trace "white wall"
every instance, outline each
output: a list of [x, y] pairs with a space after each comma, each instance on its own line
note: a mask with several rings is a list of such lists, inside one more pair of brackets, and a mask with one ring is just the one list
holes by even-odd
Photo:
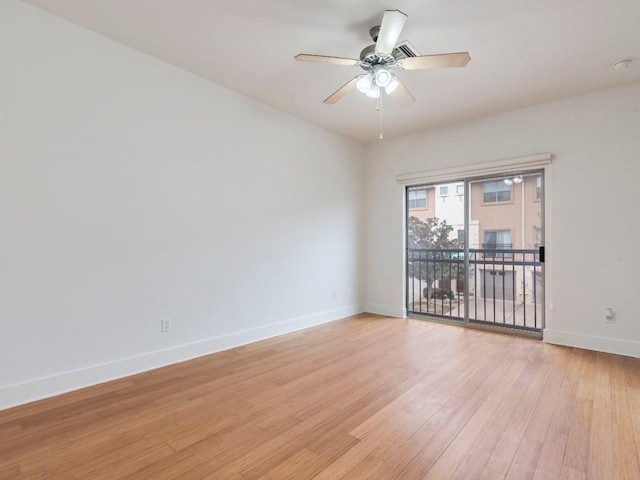
[[[435, 188], [435, 216], [442, 220], [446, 220], [449, 225], [457, 225], [460, 229], [459, 225], [464, 225], [464, 195], [457, 195], [457, 186], [463, 187], [465, 183], [459, 182], [454, 183], [445, 183], [437, 184]], [[440, 187], [448, 186], [448, 194], [445, 196], [440, 195]], [[457, 240], [457, 230], [451, 232], [451, 237]]]
[[[366, 153], [367, 251], [365, 308], [369, 311], [402, 316], [403, 252], [403, 187], [396, 183], [395, 175], [492, 161], [545, 152], [554, 153], [547, 193], [549, 210], [547, 243], [550, 259], [547, 265], [547, 302], [546, 323], [545, 340], [640, 357], [640, 302], [638, 296], [640, 261], [637, 246], [640, 235], [640, 220], [635, 212], [640, 204], [640, 83], [594, 93], [454, 126], [370, 145]], [[616, 321], [612, 324], [604, 324], [604, 311], [609, 305], [616, 311]]]
[[[0, 308], [0, 408], [175, 361], [361, 312], [363, 191], [362, 146], [14, 0], [0, 2]], [[160, 334], [160, 319], [166, 316], [173, 318], [173, 332]]]

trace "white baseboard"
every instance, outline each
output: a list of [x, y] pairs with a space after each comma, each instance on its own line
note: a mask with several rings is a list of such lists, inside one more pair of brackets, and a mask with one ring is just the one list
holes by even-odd
[[5, 409], [87, 387], [202, 356], [318, 325], [342, 319], [363, 312], [362, 306], [357, 305], [350, 306], [297, 318], [248, 330], [241, 331], [163, 350], [150, 352], [136, 356], [66, 372], [51, 376], [17, 384], [0, 387], [0, 410]]
[[367, 303], [365, 305], [364, 312], [381, 315], [392, 317], [401, 318], [406, 318], [406, 313], [404, 308], [396, 306], [392, 306], [383, 304]]
[[593, 336], [562, 331], [545, 329], [543, 332], [543, 341], [548, 343], [597, 351], [640, 358], [640, 342], [616, 339], [605, 337]]

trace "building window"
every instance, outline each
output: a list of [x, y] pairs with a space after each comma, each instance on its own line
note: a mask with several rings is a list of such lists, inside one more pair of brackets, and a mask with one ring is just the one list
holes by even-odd
[[456, 188], [456, 194], [460, 196], [464, 195], [464, 185], [457, 185]]
[[541, 228], [539, 228], [535, 227], [536, 235], [536, 248], [540, 247], [542, 244], [542, 232]]
[[408, 192], [408, 208], [410, 209], [427, 208], [427, 190], [424, 188], [420, 189], [410, 190]]
[[541, 184], [541, 176], [537, 176], [536, 179], [536, 200], [540, 200], [541, 198], [542, 189]]
[[465, 230], [461, 229], [458, 229], [457, 232], [457, 237], [458, 241], [462, 244], [464, 244], [465, 240]]
[[443, 186], [439, 187], [439, 192], [440, 196], [448, 196], [449, 194], [449, 187], [447, 186]]
[[502, 181], [495, 182], [484, 182], [484, 195], [483, 199], [484, 203], [502, 202], [506, 202], [511, 200], [511, 187]]
[[499, 250], [512, 250], [511, 230], [488, 230], [484, 232], [484, 238], [483, 249], [490, 250], [484, 253], [484, 257], [502, 257], [511, 256], [511, 252], [499, 252]]

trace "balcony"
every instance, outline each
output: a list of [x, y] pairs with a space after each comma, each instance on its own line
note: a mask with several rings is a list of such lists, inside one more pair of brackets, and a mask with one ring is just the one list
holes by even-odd
[[468, 322], [540, 332], [542, 328], [542, 267], [538, 250], [513, 249], [511, 244], [493, 244], [488, 248], [469, 249], [468, 274], [465, 270], [464, 249], [407, 249], [407, 312], [413, 315], [426, 315], [456, 321], [463, 321], [468, 308]]

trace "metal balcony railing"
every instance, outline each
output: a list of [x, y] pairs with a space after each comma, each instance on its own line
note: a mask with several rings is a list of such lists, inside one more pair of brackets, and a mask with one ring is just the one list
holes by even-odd
[[542, 327], [542, 267], [538, 250], [507, 248], [506, 244], [490, 244], [492, 248], [469, 249], [468, 274], [465, 270], [464, 249], [407, 249], [407, 310], [409, 314], [432, 316], [457, 321], [463, 321], [467, 312], [469, 322], [486, 324], [540, 332]]

